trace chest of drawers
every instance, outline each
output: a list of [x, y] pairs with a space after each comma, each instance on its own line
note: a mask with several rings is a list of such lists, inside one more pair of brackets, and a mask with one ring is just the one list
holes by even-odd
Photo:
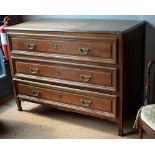
[[118, 134], [123, 136], [123, 125], [126, 112], [139, 108], [143, 95], [143, 82], [144, 60], [145, 25], [145, 22], [135, 21], [97, 20], [83, 20], [41, 19], [39, 20], [27, 22], [6, 28], [7, 32], [10, 54], [10, 63], [14, 89], [14, 94], [17, 102], [18, 110], [22, 110], [21, 101], [29, 101], [41, 104], [48, 104], [58, 109], [80, 113], [97, 117], [110, 120], [116, 123], [118, 127]]

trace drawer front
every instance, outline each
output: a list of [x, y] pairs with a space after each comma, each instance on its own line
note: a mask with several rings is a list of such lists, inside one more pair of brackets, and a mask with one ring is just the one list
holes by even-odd
[[116, 48], [117, 50], [116, 44], [117, 46], [116, 42], [117, 40], [113, 38], [109, 39], [102, 41], [104, 40], [95, 41], [97, 40], [87, 41], [82, 41], [84, 40], [79, 41], [75, 40], [76, 41], [70, 40], [61, 40], [51, 40], [39, 39], [23, 38], [19, 38], [13, 37], [12, 40], [12, 49], [15, 50], [22, 50], [27, 51], [40, 52], [58, 54], [62, 54], [75, 56], [79, 56], [84, 58], [88, 57], [89, 58], [94, 58], [94, 57], [98, 59], [102, 62], [107, 61], [107, 62], [115, 64], [116, 62]]
[[65, 103], [78, 106], [84, 107], [105, 112], [112, 113], [115, 115], [116, 115], [116, 104], [117, 97], [114, 95], [106, 95], [101, 98], [98, 98], [90, 96], [79, 94], [68, 92], [61, 91], [50, 89], [33, 86], [28, 85], [19, 83], [17, 83], [17, 88], [18, 94], [30, 96], [43, 99], [51, 100], [53, 101]]
[[118, 90], [117, 89], [117, 69], [115, 68], [107, 68], [100, 71], [90, 69], [76, 68], [58, 66], [41, 64], [42, 63], [35, 63], [27, 62], [15, 61], [16, 73], [26, 74], [25, 76], [26, 78], [26, 75], [33, 75], [51, 78], [61, 79], [63, 80], [67, 80], [71, 81], [84, 83], [90, 85], [99, 85], [110, 89], [114, 91]]

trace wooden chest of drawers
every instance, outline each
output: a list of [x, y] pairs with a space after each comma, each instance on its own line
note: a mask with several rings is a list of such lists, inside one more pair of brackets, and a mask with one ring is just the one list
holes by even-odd
[[44, 19], [24, 23], [9, 27], [6, 29], [8, 38], [10, 53], [10, 63], [14, 87], [14, 92], [18, 108], [18, 110], [22, 110], [21, 101], [29, 101], [41, 104], [48, 104], [56, 108], [80, 113], [110, 120], [118, 124], [118, 134], [123, 136], [123, 124], [126, 112], [139, 108], [140, 102], [143, 98], [143, 83], [144, 61], [145, 22], [135, 21], [88, 20], [80, 20]]

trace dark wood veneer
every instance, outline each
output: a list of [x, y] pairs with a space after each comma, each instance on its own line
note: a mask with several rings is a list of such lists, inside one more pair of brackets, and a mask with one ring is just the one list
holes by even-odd
[[17, 103], [18, 109], [21, 110], [21, 101], [29, 101], [41, 104], [48, 104], [56, 108], [85, 114], [97, 117], [104, 118], [117, 123], [118, 127], [118, 134], [123, 136], [123, 125], [126, 112], [136, 110], [140, 105], [143, 95], [144, 52], [145, 32], [145, 22], [135, 21], [99, 20], [53, 20], [41, 20], [29, 22], [6, 28], [8, 38], [10, 53], [10, 63], [14, 86], [14, 92]]

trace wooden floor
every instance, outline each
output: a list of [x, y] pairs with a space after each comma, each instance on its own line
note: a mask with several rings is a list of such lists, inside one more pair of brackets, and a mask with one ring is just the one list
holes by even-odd
[[[23, 102], [22, 106], [24, 111], [20, 112], [18, 111], [13, 97], [9, 97], [6, 99], [0, 100], [0, 138], [3, 139], [60, 139], [115, 139], [138, 139], [138, 133], [132, 128], [134, 119], [129, 119], [125, 125], [126, 136], [122, 137], [117, 136], [117, 127], [114, 123], [104, 120], [92, 117], [79, 114], [66, 112], [54, 109], [48, 106], [44, 106], [31, 103], [27, 102]], [[144, 138], [148, 138], [146, 135]]]

